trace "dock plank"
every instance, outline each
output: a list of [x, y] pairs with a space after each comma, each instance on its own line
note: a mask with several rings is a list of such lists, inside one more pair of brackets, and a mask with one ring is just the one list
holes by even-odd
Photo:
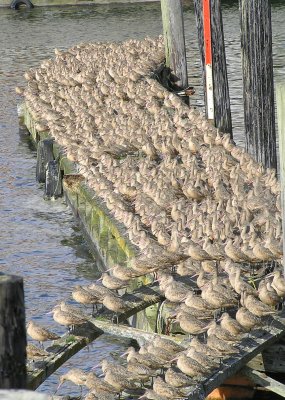
[[206, 378], [191, 390], [188, 395], [188, 400], [204, 400], [206, 396], [223, 383], [228, 378], [240, 371], [252, 358], [285, 335], [285, 320], [283, 314], [282, 318], [278, 317], [272, 318], [271, 322], [261, 330], [255, 331], [245, 339], [241, 341], [240, 353], [236, 357], [232, 357], [223, 362], [222, 367], [211, 376]]

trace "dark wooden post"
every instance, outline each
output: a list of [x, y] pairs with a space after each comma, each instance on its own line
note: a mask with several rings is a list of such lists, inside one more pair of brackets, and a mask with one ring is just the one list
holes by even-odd
[[25, 315], [23, 281], [22, 277], [1, 275], [0, 276], [0, 388], [5, 389], [11, 389], [26, 388], [26, 338]]
[[266, 167], [275, 168], [277, 167], [274, 103], [273, 63], [272, 50], [271, 6], [269, 0], [240, 0], [241, 22], [241, 36], [243, 79], [244, 103], [244, 110], [246, 145], [247, 150], [255, 157], [257, 161], [262, 162]]
[[51, 139], [43, 139], [45, 140], [41, 140], [38, 142], [37, 151], [37, 158], [36, 173], [36, 177], [37, 181], [43, 183], [45, 182], [46, 174], [46, 166], [48, 162], [53, 160], [54, 159], [53, 152], [53, 140]]
[[162, 19], [165, 44], [166, 66], [170, 68], [173, 74], [176, 76], [177, 80], [174, 85], [184, 89], [188, 87], [187, 65], [186, 61], [185, 38], [184, 32], [183, 9], [182, 0], [161, 0]]
[[[282, 218], [283, 245], [283, 255], [285, 255], [285, 83], [279, 83], [276, 88], [277, 113], [278, 121], [279, 143], [279, 156], [280, 172], [281, 194]], [[284, 277], [285, 275], [285, 264], [283, 260]]]
[[[232, 124], [230, 104], [230, 100], [228, 82], [226, 62], [226, 57], [224, 39], [221, 5], [221, 0], [210, 0], [211, 22], [212, 59], [213, 86], [214, 106], [214, 125], [222, 132], [228, 132], [232, 137]], [[202, 69], [202, 75], [204, 84], [205, 102], [206, 116], [208, 119], [207, 110], [206, 82], [205, 73], [205, 55], [204, 34], [203, 11], [203, 0], [194, 0], [194, 4], [200, 52]]]

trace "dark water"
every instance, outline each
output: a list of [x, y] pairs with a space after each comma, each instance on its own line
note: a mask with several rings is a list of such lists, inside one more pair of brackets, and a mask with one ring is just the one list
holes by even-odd
[[[35, 152], [31, 150], [27, 137], [19, 132], [16, 108], [19, 100], [14, 91], [14, 86], [23, 84], [23, 74], [26, 69], [37, 65], [45, 58], [52, 57], [54, 48], [65, 49], [79, 42], [88, 41], [113, 41], [157, 35], [161, 33], [160, 3], [121, 6], [112, 5], [106, 6], [51, 8], [37, 8], [30, 11], [21, 10], [17, 12], [6, 9], [0, 9], [0, 216], [0, 271], [23, 276], [25, 281], [27, 319], [33, 318], [52, 327], [61, 334], [63, 330], [46, 314], [60, 300], [69, 298], [72, 286], [94, 280], [98, 275], [95, 261], [89, 253], [88, 249], [72, 215], [62, 200], [53, 201], [44, 201], [42, 188], [35, 182]], [[242, 144], [242, 90], [240, 64], [239, 21], [237, 1], [224, 3], [224, 24], [235, 136], [237, 142]], [[96, 364], [109, 352], [121, 353], [129, 343], [104, 336], [95, 341], [92, 348], [83, 350], [43, 384], [40, 390], [51, 392], [55, 390], [59, 374], [74, 366], [87, 369]], [[197, 92], [192, 101], [195, 105], [203, 106], [200, 79], [200, 71], [194, 17], [192, 7], [186, 9], [185, 22], [190, 82], [196, 86]], [[273, 1], [274, 61], [276, 80], [285, 79], [285, 3]], [[79, 393], [74, 386], [66, 384], [59, 393]]]

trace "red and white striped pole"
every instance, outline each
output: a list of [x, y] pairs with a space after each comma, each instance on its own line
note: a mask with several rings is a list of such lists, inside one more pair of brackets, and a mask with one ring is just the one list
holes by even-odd
[[207, 110], [207, 118], [210, 120], [214, 120], [214, 103], [213, 82], [212, 51], [211, 23], [211, 3], [210, 5], [211, 0], [203, 0], [203, 4], [204, 40], [205, 62], [205, 68], [206, 88]]

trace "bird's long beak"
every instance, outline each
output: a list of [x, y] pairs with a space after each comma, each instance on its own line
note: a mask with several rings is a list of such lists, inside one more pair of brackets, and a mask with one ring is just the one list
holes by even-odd
[[122, 357], [123, 357], [129, 354], [127, 351], [125, 352], [124, 353], [119, 356]]
[[102, 280], [103, 278], [101, 276], [100, 278], [95, 281], [98, 282]]
[[60, 382], [55, 391], [56, 394], [62, 385], [62, 382], [61, 384]]
[[92, 371], [102, 366], [99, 364], [95, 365], [95, 366], [91, 368], [91, 372]]
[[49, 311], [51, 312], [48, 312], [44, 315], [52, 315], [53, 313], [53, 311]]

